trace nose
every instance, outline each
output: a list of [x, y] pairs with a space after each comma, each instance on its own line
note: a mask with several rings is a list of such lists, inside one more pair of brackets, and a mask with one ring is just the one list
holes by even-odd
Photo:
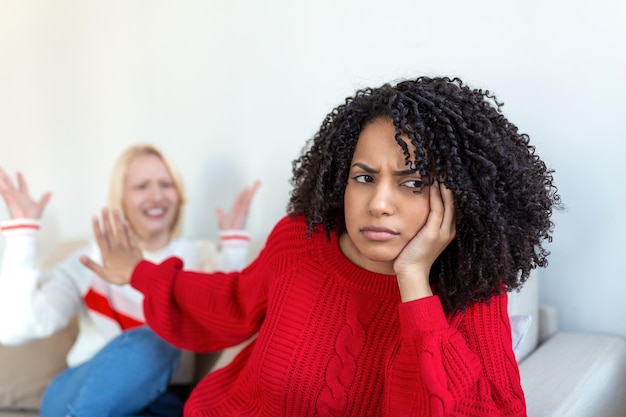
[[159, 201], [162, 197], [164, 194], [162, 189], [158, 185], [154, 185], [149, 188], [149, 196], [151, 200], [155, 201]]
[[369, 203], [369, 212], [376, 217], [395, 214], [396, 209], [394, 199], [393, 187], [389, 184], [385, 184], [384, 182], [378, 182], [372, 189], [372, 194]]

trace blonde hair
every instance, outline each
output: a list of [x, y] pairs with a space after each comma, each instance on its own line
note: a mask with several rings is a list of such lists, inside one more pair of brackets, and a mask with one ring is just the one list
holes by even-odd
[[112, 172], [109, 190], [109, 209], [119, 209], [126, 216], [123, 201], [123, 194], [126, 177], [129, 165], [137, 157], [143, 155], [153, 155], [159, 158], [164, 164], [172, 180], [174, 186], [178, 194], [180, 203], [174, 220], [171, 227], [171, 237], [178, 237], [182, 232], [182, 228], [183, 208], [186, 201], [182, 180], [174, 166], [164, 154], [157, 148], [150, 144], [137, 144], [126, 149], [118, 158], [115, 164]]

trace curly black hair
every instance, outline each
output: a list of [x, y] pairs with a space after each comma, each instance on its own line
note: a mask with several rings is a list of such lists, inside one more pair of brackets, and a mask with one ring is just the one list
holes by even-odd
[[[416, 79], [359, 90], [327, 115], [318, 132], [307, 143], [301, 156], [292, 163], [292, 190], [287, 208], [291, 215], [304, 215], [310, 235], [319, 227], [323, 227], [328, 237], [333, 233], [340, 234], [345, 231], [344, 196], [352, 156], [360, 133], [367, 124], [379, 118], [391, 120], [396, 128], [396, 140], [404, 152], [407, 165], [427, 178], [436, 179], [447, 186], [454, 194], [457, 228], [457, 235], [431, 267], [430, 280], [447, 313], [463, 311], [468, 306], [502, 292], [521, 289], [533, 268], [546, 266], [548, 253], [543, 244], [552, 240], [553, 223], [551, 217], [553, 209], [561, 206], [557, 188], [553, 183], [553, 170], [547, 168], [530, 144], [528, 135], [519, 133], [517, 127], [506, 119], [501, 111], [502, 104], [488, 91], [470, 88], [457, 78], [439, 77], [420, 77]], [[406, 135], [417, 150], [412, 156], [400, 135]]]

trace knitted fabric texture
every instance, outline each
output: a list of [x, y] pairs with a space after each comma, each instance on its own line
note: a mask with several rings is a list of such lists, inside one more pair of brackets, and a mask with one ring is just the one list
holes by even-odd
[[143, 260], [135, 269], [131, 284], [145, 294], [144, 308], [148, 324], [166, 339], [183, 348], [198, 351], [213, 351], [237, 344], [258, 333], [257, 337], [227, 366], [208, 375], [195, 389], [185, 407], [185, 416], [424, 416], [525, 416], [525, 402], [512, 346], [506, 295], [495, 297], [488, 302], [475, 304], [463, 313], [447, 318], [437, 296], [401, 304], [396, 277], [369, 272], [354, 265], [341, 253], [336, 236], [329, 241], [321, 230], [308, 239], [303, 219], [286, 217], [276, 225], [258, 259], [240, 273], [216, 273], [208, 280], [206, 274], [183, 270], [182, 260], [171, 258], [158, 265]]

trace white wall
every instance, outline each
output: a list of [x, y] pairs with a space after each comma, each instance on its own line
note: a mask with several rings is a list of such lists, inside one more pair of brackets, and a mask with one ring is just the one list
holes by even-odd
[[[624, 188], [626, 144], [623, 127], [626, 102], [625, 4], [621, 1], [574, 2], [565, 0], [381, 1], [318, 0], [314, 2], [233, 0], [119, 0], [97, 1], [75, 0], [0, 0], [0, 166], [12, 173], [23, 170], [35, 195], [51, 189], [54, 195], [44, 218], [43, 251], [50, 249], [58, 240], [90, 237], [89, 219], [105, 202], [109, 173], [114, 159], [125, 146], [138, 141], [151, 141], [171, 155], [185, 177], [191, 199], [186, 224], [186, 234], [195, 237], [215, 236], [214, 208], [228, 204], [239, 188], [259, 177], [263, 182], [249, 219], [249, 229], [261, 240], [284, 213], [290, 189], [291, 162], [319, 125], [325, 114], [358, 88], [422, 74], [458, 75], [474, 86], [488, 88], [504, 101], [506, 115], [533, 138], [540, 154], [556, 171], [556, 180], [568, 210], [555, 215], [556, 228], [550, 266], [542, 274], [543, 299], [560, 307], [563, 329], [590, 330], [626, 335], [625, 196]], [[6, 208], [0, 203], [0, 219], [8, 218]]]

